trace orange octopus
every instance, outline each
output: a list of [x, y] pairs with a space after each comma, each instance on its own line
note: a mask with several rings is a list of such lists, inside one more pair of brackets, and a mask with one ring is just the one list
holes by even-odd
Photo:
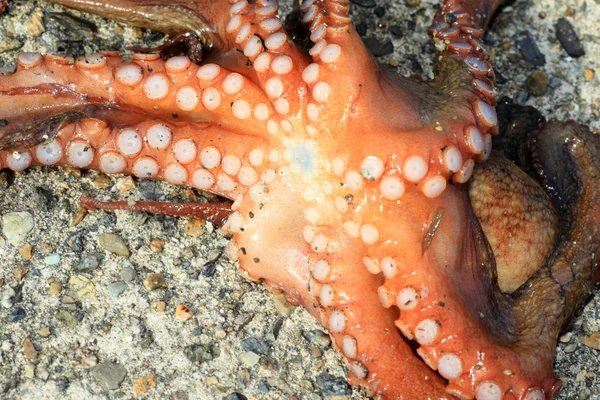
[[600, 216], [598, 139], [583, 127], [552, 122], [533, 138], [531, 152], [539, 183], [492, 149], [492, 137], [498, 133], [494, 77], [481, 36], [500, 1], [447, 0], [430, 29], [439, 52], [436, 79], [426, 82], [388, 76], [369, 54], [349, 19], [349, 0], [305, 0], [297, 5], [313, 46], [303, 50], [284, 29], [275, 0], [154, 1], [130, 0], [51, 0], [56, 3], [163, 31], [188, 45], [189, 55], [162, 59], [159, 54], [136, 53], [129, 61], [110, 51], [74, 60], [35, 53], [20, 53], [15, 73], [0, 77], [0, 167], [20, 171], [35, 165], [63, 165], [160, 180], [204, 190], [232, 201], [200, 210], [205, 217], [221, 222], [232, 238], [226, 254], [239, 262], [242, 273], [284, 293], [294, 304], [301, 304], [324, 325], [349, 364], [351, 383], [365, 386], [374, 397], [385, 399], [457, 398], [487, 400], [511, 399], [530, 400], [552, 398], [561, 387], [552, 370], [557, 335], [583, 304], [596, 279]]

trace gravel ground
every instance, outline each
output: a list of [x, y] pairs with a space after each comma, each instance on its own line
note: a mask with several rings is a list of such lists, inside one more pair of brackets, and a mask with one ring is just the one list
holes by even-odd
[[[366, 399], [365, 392], [348, 386], [344, 378], [346, 367], [322, 330], [303, 309], [295, 308], [236, 273], [237, 266], [221, 256], [227, 240], [210, 225], [184, 219], [123, 212], [89, 214], [75, 226], [71, 223], [78, 214], [78, 199], [82, 194], [102, 199], [203, 200], [202, 194], [164, 184], [65, 169], [37, 168], [18, 174], [0, 172], [0, 210], [2, 229], [0, 248], [0, 398], [13, 399], [240, 399]], [[498, 14], [487, 40], [500, 81], [498, 91], [516, 102], [536, 106], [549, 117], [575, 120], [600, 129], [600, 39], [596, 22], [600, 20], [600, 1], [517, 1]], [[8, 70], [19, 50], [82, 54], [98, 50], [121, 49], [128, 44], [161, 39], [160, 35], [111, 23], [36, 1], [12, 1], [8, 16], [0, 17], [0, 67]], [[380, 61], [396, 66], [403, 75], [414, 73], [431, 77], [434, 47], [425, 33], [437, 3], [429, 0], [390, 1], [378, 0], [355, 1], [362, 5], [376, 4], [375, 8], [355, 6], [356, 20], [367, 37], [379, 39], [370, 48], [386, 53], [386, 41], [392, 41], [393, 53], [379, 57]], [[599, 352], [581, 342], [585, 338], [595, 339], [600, 323], [596, 295], [560, 342], [555, 371], [566, 383], [560, 399], [600, 399]], [[555, 26], [560, 17], [572, 23], [587, 53], [579, 58], [569, 57], [556, 38]], [[529, 38], [546, 58], [544, 64], [529, 51], [521, 52], [515, 43], [517, 36]]]

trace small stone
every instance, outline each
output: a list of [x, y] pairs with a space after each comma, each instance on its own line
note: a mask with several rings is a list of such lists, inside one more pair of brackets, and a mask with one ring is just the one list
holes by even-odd
[[80, 260], [79, 264], [75, 268], [76, 271], [82, 273], [89, 273], [95, 270], [100, 265], [103, 260], [103, 255], [99, 253], [93, 253]]
[[27, 338], [24, 340], [23, 347], [23, 352], [25, 357], [29, 360], [33, 360], [37, 358], [38, 356], [38, 352], [35, 348], [31, 339]]
[[108, 188], [112, 186], [112, 183], [110, 179], [107, 175], [103, 174], [98, 174], [94, 180], [94, 186], [98, 189], [104, 189]]
[[28, 235], [34, 227], [34, 221], [32, 215], [28, 212], [14, 212], [5, 214], [2, 217], [2, 232], [7, 241], [15, 247], [25, 240]]
[[593, 80], [595, 75], [594, 71], [590, 69], [585, 69], [584, 72], [585, 78], [589, 80]]
[[145, 288], [149, 291], [152, 291], [157, 289], [166, 287], [166, 283], [164, 277], [162, 273], [156, 273], [158, 274], [153, 274], [149, 276], [144, 280], [143, 284]]
[[9, 314], [7, 318], [8, 322], [17, 322], [25, 318], [26, 317], [26, 313], [24, 309], [20, 307], [17, 307]]
[[163, 240], [156, 238], [150, 243], [150, 248], [152, 252], [157, 253], [159, 253], [163, 251], [164, 249], [165, 243]]
[[530, 31], [522, 31], [515, 37], [515, 42], [525, 60], [530, 62], [535, 67], [543, 66], [546, 62], [545, 56], [541, 53], [536, 43], [532, 37]]
[[71, 296], [77, 300], [84, 300], [93, 298], [96, 294], [96, 288], [93, 282], [88, 278], [82, 275], [74, 275], [70, 278], [68, 283], [69, 287], [69, 292]]
[[73, 227], [78, 225], [84, 219], [87, 214], [88, 210], [85, 208], [79, 208], [72, 217], [71, 220], [70, 226]]
[[22, 246], [18, 250], [22, 257], [26, 260], [30, 260], [32, 256], [32, 245], [29, 243], [27, 243]]
[[13, 274], [17, 280], [21, 281], [27, 274], [29, 270], [27, 268], [23, 267], [17, 267], [12, 270]]
[[61, 293], [62, 289], [62, 285], [58, 282], [51, 282], [49, 288], [49, 292], [51, 296], [57, 296]]
[[156, 388], [156, 374], [152, 373], [148, 374], [140, 377], [134, 380], [133, 386], [134, 394], [139, 395], [145, 394], [149, 390]]
[[179, 390], [177, 391], [172, 392], [171, 396], [171, 400], [189, 400], [189, 395], [184, 391]]
[[337, 377], [329, 374], [324, 374], [317, 377], [317, 385], [325, 397], [336, 396], [348, 396], [352, 394], [352, 390], [345, 379], [341, 377]]
[[206, 229], [206, 222], [202, 220], [196, 219], [192, 219], [192, 220], [188, 222], [185, 226], [184, 231], [188, 236], [194, 237], [196, 238], [201, 236], [205, 233]]
[[66, 328], [71, 329], [77, 326], [78, 322], [77, 318], [76, 318], [67, 311], [65, 310], [60, 310], [56, 312], [55, 318], [60, 325]]
[[123, 281], [117, 281], [110, 283], [107, 287], [107, 291], [109, 295], [113, 297], [117, 297], [121, 295], [128, 287], [127, 283]]
[[534, 96], [538, 97], [543, 95], [547, 92], [548, 86], [548, 81], [547, 77], [545, 73], [541, 71], [535, 71], [530, 74], [525, 83], [525, 85], [527, 92]]
[[240, 359], [244, 365], [250, 368], [256, 365], [260, 360], [260, 355], [257, 354], [251, 351], [246, 351], [241, 355]]
[[120, 272], [120, 276], [122, 280], [129, 283], [134, 281], [137, 277], [137, 273], [134, 268], [128, 266], [123, 268], [122, 268]]
[[43, 327], [39, 329], [38, 333], [41, 337], [46, 338], [50, 336], [51, 335], [51, 331], [49, 327]]
[[208, 361], [212, 360], [218, 355], [211, 345], [207, 344], [196, 344], [188, 346], [184, 349], [184, 354], [192, 363], [199, 364]]
[[102, 362], [95, 367], [92, 372], [92, 375], [96, 381], [103, 389], [108, 390], [115, 390], [119, 388], [124, 380], [127, 374], [127, 370], [122, 366], [118, 364], [111, 362]]
[[226, 339], [227, 333], [226, 331], [222, 329], [217, 329], [215, 333], [215, 337], [220, 340]]
[[324, 332], [320, 330], [315, 330], [307, 331], [303, 330], [301, 333], [304, 338], [310, 342], [315, 344], [322, 348], [328, 348], [331, 344], [331, 337]]
[[161, 300], [156, 303], [156, 311], [159, 312], [164, 312], [166, 308], [166, 302]]
[[115, 254], [125, 257], [131, 256], [129, 250], [121, 237], [115, 234], [106, 233], [102, 233], [99, 237], [99, 245], [104, 249]]
[[49, 378], [50, 375], [48, 371], [44, 368], [40, 366], [38, 366], [35, 376], [42, 380], [45, 381]]
[[600, 334], [596, 333], [595, 333], [588, 336], [586, 336], [581, 339], [581, 343], [585, 345], [586, 346], [593, 348], [597, 350], [600, 350]]
[[9, 286], [8, 286], [1, 291], [0, 292], [0, 305], [4, 308], [11, 308], [13, 305], [13, 298], [15, 297], [16, 293], [14, 289]]
[[116, 185], [121, 195], [122, 194], [123, 194], [130, 190], [134, 189], [135, 187], [135, 182], [134, 182], [132, 177], [130, 175], [119, 180]]
[[272, 297], [277, 311], [281, 316], [288, 317], [291, 313], [293, 311], [294, 307], [286, 298], [285, 294], [280, 293], [278, 294], [273, 294]]
[[[242, 394], [235, 392], [224, 397], [223, 400], [248, 400], [248, 398]], [[289, 399], [292, 400], [293, 398], [293, 397]]]
[[53, 253], [44, 258], [43, 262], [44, 262], [45, 265], [50, 266], [59, 264], [61, 260], [60, 254], [56, 253]]
[[269, 354], [271, 350], [271, 346], [267, 340], [261, 338], [253, 337], [249, 337], [251, 338], [246, 338], [241, 341], [241, 345], [242, 349], [256, 353], [261, 355], [265, 355]]
[[421, 4], [421, 0], [406, 0], [406, 5], [411, 8], [416, 8], [420, 6]]
[[576, 58], [585, 55], [585, 51], [577, 35], [573, 26], [568, 20], [564, 18], [560, 18], [555, 25], [556, 35], [557, 38], [569, 56]]
[[187, 306], [183, 304], [179, 304], [176, 308], [175, 314], [177, 319], [181, 321], [186, 321], [193, 317], [193, 312]]
[[393, 53], [394, 49], [392, 42], [388, 40], [384, 42], [379, 41], [378, 39], [373, 37], [363, 39], [364, 44], [373, 56], [378, 57], [384, 56]]

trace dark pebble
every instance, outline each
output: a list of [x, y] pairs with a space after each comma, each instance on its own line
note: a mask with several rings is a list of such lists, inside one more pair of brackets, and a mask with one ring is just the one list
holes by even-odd
[[376, 38], [371, 37], [367, 38], [364, 38], [363, 41], [368, 50], [370, 51], [373, 56], [378, 57], [384, 56], [393, 53], [394, 49], [392, 42], [388, 40], [383, 43]]
[[277, 339], [280, 333], [283, 323], [283, 318], [278, 318], [275, 322], [272, 331], [275, 339]]
[[536, 67], [543, 66], [546, 62], [545, 56], [541, 53], [537, 45], [531, 36], [530, 31], [522, 31], [515, 37], [515, 42], [525, 60], [531, 63]]
[[218, 257], [217, 259], [209, 261], [208, 262], [204, 264], [202, 271], [202, 275], [207, 278], [211, 277], [216, 273], [217, 263]]
[[373, 0], [351, 0], [351, 4], [355, 4], [360, 7], [368, 8], [372, 8], [376, 6], [376, 2]]
[[99, 266], [103, 260], [103, 255], [99, 253], [93, 253], [81, 259], [75, 269], [78, 272], [88, 273], [94, 270], [99, 267]]
[[506, 77], [500, 72], [498, 70], [494, 69], [494, 74], [496, 78], [496, 84], [503, 84], [507, 82], [508, 81]]
[[37, 207], [43, 210], [48, 210], [52, 208], [56, 204], [58, 200], [51, 191], [45, 188], [41, 187], [35, 187], [33, 194], [33, 200]]
[[321, 391], [324, 396], [339, 396], [350, 395], [352, 394], [352, 390], [347, 382], [344, 378], [340, 377], [336, 377], [332, 375], [328, 374], [324, 374], [317, 377], [317, 385]]
[[246, 351], [251, 351], [257, 354], [264, 355], [269, 354], [271, 350], [271, 346], [269, 342], [261, 338], [252, 337], [250, 338], [246, 338], [241, 341], [241, 347]]
[[400, 38], [404, 36], [404, 34], [401, 26], [399, 25], [392, 25], [389, 30], [390, 30], [390, 33], [396, 37]]
[[547, 77], [545, 73], [541, 71], [536, 71], [529, 75], [525, 83], [525, 87], [528, 93], [534, 96], [543, 96], [547, 92], [548, 86], [548, 81]]
[[13, 309], [11, 313], [9, 314], [7, 318], [8, 322], [16, 322], [21, 320], [25, 318], [26, 317], [26, 313], [24, 309], [20, 307]]
[[208, 344], [193, 344], [195, 345], [187, 346], [184, 350], [184, 355], [193, 363], [201, 363], [212, 360], [216, 357], [215, 352], [212, 346]]
[[574, 57], [580, 57], [584, 55], [585, 51], [576, 33], [574, 28], [570, 22], [564, 18], [560, 18], [557, 22], [555, 26], [556, 32], [556, 36], [559, 41], [569, 56]]
[[483, 41], [485, 45], [491, 46], [495, 45], [496, 41], [495, 37], [491, 32], [487, 31], [486, 32], [483, 37]]
[[355, 25], [355, 28], [360, 37], [362, 37], [366, 36], [368, 28], [367, 23], [363, 21], [361, 22], [360, 22]]
[[379, 6], [374, 9], [374, 13], [378, 18], [382, 18], [385, 15], [386, 11], [384, 7]]
[[247, 397], [242, 394], [235, 392], [224, 397], [223, 400], [247, 400]]

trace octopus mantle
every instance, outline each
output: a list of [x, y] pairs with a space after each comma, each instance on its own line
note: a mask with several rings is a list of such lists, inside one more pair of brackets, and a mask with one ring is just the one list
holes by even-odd
[[304, 305], [326, 328], [349, 363], [349, 379], [382, 398], [544, 399], [553, 395], [561, 388], [552, 371], [556, 336], [590, 293], [598, 243], [598, 141], [585, 128], [553, 123], [533, 139], [532, 159], [548, 190], [491, 149], [493, 136], [498, 134], [493, 72], [481, 36], [498, 2], [447, 0], [430, 29], [439, 51], [437, 77], [426, 83], [386, 75], [368, 53], [352, 25], [346, 0], [307, 0], [298, 5], [313, 45], [306, 53], [290, 38], [277, 14], [279, 8], [274, 0], [169, 2], [53, 0], [58, 3], [168, 32], [172, 37], [185, 36], [191, 52], [164, 60], [157, 54], [136, 54], [129, 61], [110, 51], [74, 60], [35, 53], [20, 53], [16, 73], [0, 77], [0, 167], [21, 171], [33, 165], [61, 165], [99, 170], [107, 174], [125, 173], [205, 190], [233, 201], [223, 230], [232, 236], [227, 256], [239, 262], [243, 274], [285, 294], [294, 303]]

